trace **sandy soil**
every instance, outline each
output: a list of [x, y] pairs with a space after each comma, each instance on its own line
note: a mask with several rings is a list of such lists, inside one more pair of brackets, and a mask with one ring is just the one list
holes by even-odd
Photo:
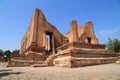
[[36, 68], [30, 67], [6, 67], [6, 63], [0, 63], [0, 80], [120, 80], [120, 64], [108, 64], [92, 66], [83, 67], [75, 68], [70, 68], [54, 67], [40, 67]]

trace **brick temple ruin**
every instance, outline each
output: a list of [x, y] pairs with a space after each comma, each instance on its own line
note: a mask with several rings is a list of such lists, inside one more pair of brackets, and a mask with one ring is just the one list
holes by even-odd
[[21, 42], [21, 44], [20, 55], [13, 55], [11, 60], [9, 62], [8, 66], [32, 66], [30, 65], [37, 66], [52, 66], [71, 67], [77, 67], [84, 66], [101, 64], [114, 63], [117, 59], [117, 55], [116, 53], [107, 51], [104, 44], [99, 44], [99, 42], [95, 35], [94, 31], [94, 27], [92, 22], [88, 22], [84, 25], [83, 26], [79, 26], [77, 25], [77, 21], [74, 20], [70, 22], [70, 31], [64, 34], [62, 34], [58, 31], [56, 27], [49, 23], [46, 19], [41, 10], [37, 9], [35, 9], [35, 11], [33, 15], [28, 28]]

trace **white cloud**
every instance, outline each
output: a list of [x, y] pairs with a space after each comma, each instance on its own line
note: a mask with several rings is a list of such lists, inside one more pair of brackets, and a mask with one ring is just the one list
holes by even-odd
[[109, 30], [102, 30], [96, 33], [97, 36], [104, 36], [107, 35], [105, 36], [109, 35], [113, 35], [118, 33], [119, 31], [119, 29], [113, 29]]
[[96, 31], [96, 36], [99, 40], [100, 43], [107, 43], [108, 38], [114, 39], [117, 38], [119, 39], [120, 38], [119, 33], [120, 35], [120, 29], [108, 29], [110, 30], [106, 29], [108, 30], [101, 30], [97, 32]]

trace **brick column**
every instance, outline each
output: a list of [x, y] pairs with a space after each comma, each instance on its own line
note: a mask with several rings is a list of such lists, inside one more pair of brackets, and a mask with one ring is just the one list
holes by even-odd
[[32, 28], [32, 42], [37, 42], [37, 32], [38, 22], [39, 14], [39, 10], [36, 9], [33, 17]]
[[46, 33], [44, 33], [43, 36], [43, 42], [42, 40], [43, 44], [44, 49], [46, 46]]
[[54, 34], [52, 34], [52, 49], [53, 55], [55, 53], [54, 44]]
[[69, 40], [71, 41], [69, 42], [77, 42], [78, 40], [78, 32], [77, 21], [73, 20], [70, 24], [70, 33], [71, 35]]

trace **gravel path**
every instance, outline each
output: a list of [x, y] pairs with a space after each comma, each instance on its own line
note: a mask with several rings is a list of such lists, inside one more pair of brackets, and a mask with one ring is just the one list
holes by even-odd
[[5, 67], [6, 65], [6, 63], [0, 63], [0, 80], [120, 80], [120, 65], [116, 64], [108, 64], [92, 66], [83, 67], [75, 68], [70, 68], [54, 67], [39, 67], [35, 68], [31, 67]]

